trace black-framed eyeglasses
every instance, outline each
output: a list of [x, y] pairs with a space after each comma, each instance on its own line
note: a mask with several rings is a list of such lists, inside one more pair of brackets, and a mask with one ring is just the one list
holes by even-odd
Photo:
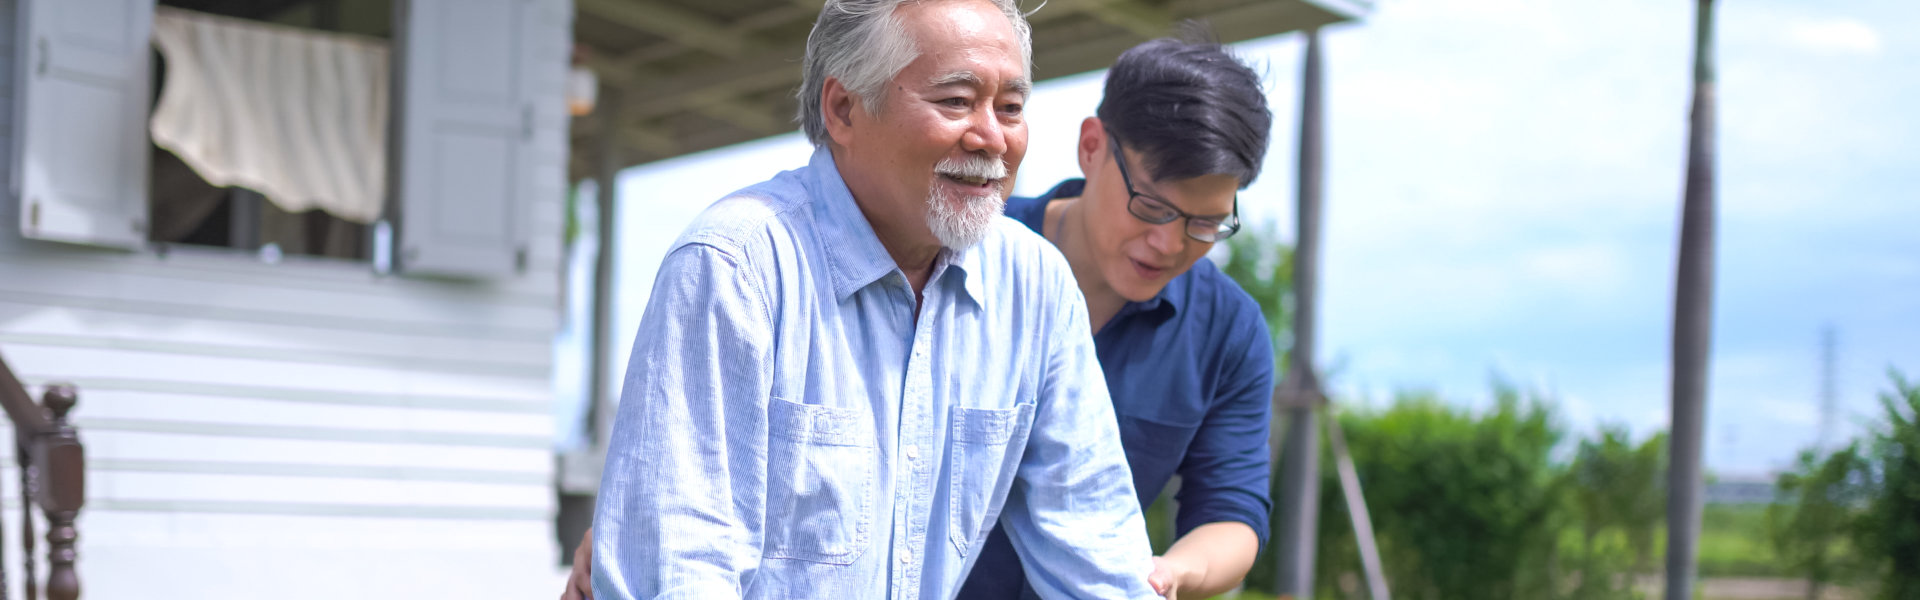
[[1163, 225], [1178, 219], [1185, 219], [1185, 232], [1188, 237], [1204, 243], [1215, 243], [1223, 241], [1235, 234], [1241, 226], [1237, 213], [1237, 192], [1234, 199], [1232, 213], [1224, 220], [1200, 216], [1184, 212], [1165, 200], [1144, 194], [1135, 190], [1132, 185], [1126, 159], [1117, 141], [1110, 144], [1124, 184], [1129, 196], [1128, 211], [1139, 220], [1154, 225]]

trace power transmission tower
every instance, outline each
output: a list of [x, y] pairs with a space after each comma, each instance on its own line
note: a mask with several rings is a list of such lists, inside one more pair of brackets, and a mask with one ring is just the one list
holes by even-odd
[[1832, 443], [1837, 411], [1836, 357], [1837, 339], [1835, 327], [1830, 322], [1821, 329], [1821, 369], [1819, 398], [1820, 408], [1820, 416], [1817, 446], [1823, 452], [1829, 449]]

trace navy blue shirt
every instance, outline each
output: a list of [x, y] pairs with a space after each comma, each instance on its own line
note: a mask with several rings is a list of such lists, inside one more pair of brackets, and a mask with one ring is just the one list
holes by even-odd
[[[1274, 385], [1273, 354], [1268, 329], [1255, 301], [1207, 259], [1171, 280], [1157, 296], [1144, 302], [1129, 302], [1094, 336], [1095, 346], [1116, 411], [1124, 447], [1142, 508], [1150, 506], [1176, 473], [1182, 477], [1176, 521], [1177, 536], [1212, 522], [1240, 522], [1252, 527], [1263, 547], [1268, 537], [1270, 404]], [[962, 600], [995, 600], [1035, 596], [1027, 585], [1019, 558], [1003, 530], [994, 528], [958, 597]], [[1055, 198], [1079, 197], [1085, 181], [1072, 178], [1039, 197], [1009, 199], [1006, 215], [1041, 233], [1046, 205]]]

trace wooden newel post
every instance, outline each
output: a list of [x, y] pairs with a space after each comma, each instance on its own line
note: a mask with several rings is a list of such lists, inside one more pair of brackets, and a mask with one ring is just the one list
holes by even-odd
[[49, 568], [46, 595], [49, 600], [77, 600], [80, 592], [79, 579], [74, 565], [77, 557], [75, 543], [78, 537], [75, 521], [84, 503], [84, 450], [75, 429], [68, 420], [68, 414], [78, 401], [74, 387], [63, 385], [50, 386], [44, 393], [42, 403], [54, 425], [51, 432], [33, 441], [39, 448], [35, 458], [35, 465], [39, 481], [33, 497], [41, 506], [48, 523], [47, 535]]

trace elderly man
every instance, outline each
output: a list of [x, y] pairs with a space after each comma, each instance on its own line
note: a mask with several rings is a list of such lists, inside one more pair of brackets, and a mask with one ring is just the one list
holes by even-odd
[[1028, 27], [1011, 0], [829, 0], [809, 37], [800, 97], [802, 126], [817, 148], [809, 165], [723, 198], [691, 224], [665, 259], [637, 336], [601, 487], [594, 525], [593, 589], [597, 598], [950, 598], [996, 522], [1024, 560], [1033, 589], [1048, 598], [1141, 598], [1155, 595], [1146, 578], [1153, 564], [1110, 401], [1094, 352], [1086, 309], [1068, 263], [1041, 237], [999, 214], [1027, 140], [1021, 109], [1030, 88]]

